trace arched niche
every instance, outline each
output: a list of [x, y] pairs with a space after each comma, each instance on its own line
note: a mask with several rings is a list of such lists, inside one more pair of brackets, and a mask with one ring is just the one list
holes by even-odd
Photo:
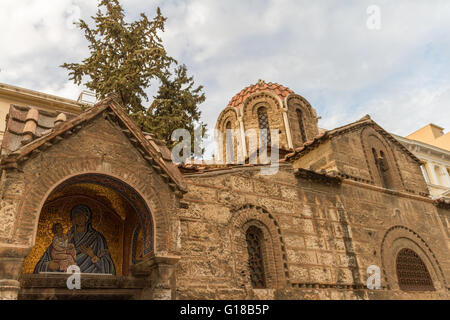
[[[113, 262], [116, 275], [128, 275], [130, 266], [140, 261], [154, 250], [154, 225], [151, 213], [145, 201], [138, 192], [129, 185], [117, 178], [102, 174], [89, 173], [75, 176], [67, 179], [54, 188], [45, 200], [40, 213], [34, 247], [25, 260], [22, 271], [23, 274], [43, 272], [36, 267], [53, 241], [55, 235], [52, 229], [56, 223], [61, 224], [66, 235], [73, 227], [73, 222], [71, 218], [71, 213], [74, 208], [81, 205], [89, 208], [92, 217], [91, 222], [92, 229], [98, 232], [105, 239], [108, 252]], [[80, 248], [76, 248], [77, 258], [80, 252]]]
[[399, 255], [406, 250], [414, 252], [424, 265], [432, 282], [432, 286], [436, 291], [445, 290], [447, 285], [443, 271], [439, 262], [435, 254], [426, 241], [416, 232], [404, 226], [397, 225], [392, 227], [388, 230], [383, 238], [381, 246], [381, 254], [384, 285], [387, 285], [390, 290], [403, 290], [401, 280], [398, 273], [398, 261]]
[[315, 111], [307, 100], [301, 96], [296, 94], [290, 94], [286, 99], [286, 103], [294, 148], [302, 146], [306, 141], [314, 139], [315, 137], [319, 135], [318, 122], [318, 117]]
[[371, 127], [366, 127], [361, 132], [361, 139], [363, 146], [367, 164], [373, 183], [378, 186], [399, 191], [404, 190], [403, 178], [402, 177], [399, 169], [397, 160], [390, 144], [381, 134]]

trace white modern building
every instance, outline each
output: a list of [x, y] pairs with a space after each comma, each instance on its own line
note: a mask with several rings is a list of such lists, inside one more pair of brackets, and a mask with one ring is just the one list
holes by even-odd
[[422, 170], [429, 189], [431, 197], [435, 199], [444, 198], [450, 198], [450, 146], [449, 133], [444, 134], [444, 129], [433, 124], [430, 124], [405, 137], [396, 135], [392, 135], [402, 143], [416, 156], [423, 161]]

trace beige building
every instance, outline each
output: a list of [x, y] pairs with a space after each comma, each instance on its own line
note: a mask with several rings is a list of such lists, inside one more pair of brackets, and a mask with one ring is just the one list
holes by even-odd
[[444, 134], [444, 128], [438, 126], [434, 124], [428, 124], [428, 125], [414, 132], [406, 137], [406, 138], [417, 141], [425, 143], [445, 150], [450, 151], [450, 132]]
[[433, 124], [430, 124], [405, 137], [394, 136], [401, 142], [416, 156], [423, 162], [421, 169], [428, 186], [429, 191], [432, 198], [437, 199], [445, 197], [450, 197], [450, 133], [444, 134], [442, 128]]

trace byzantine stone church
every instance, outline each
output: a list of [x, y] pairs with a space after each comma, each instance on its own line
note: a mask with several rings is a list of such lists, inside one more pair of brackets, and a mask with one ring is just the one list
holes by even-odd
[[[271, 175], [261, 175], [262, 163], [194, 164], [176, 164], [164, 142], [140, 130], [122, 109], [113, 95], [81, 112], [71, 112], [66, 109], [50, 111], [39, 106], [16, 103], [9, 106], [1, 149], [0, 220], [0, 298], [7, 299], [449, 299], [450, 268], [449, 233], [450, 202], [445, 199], [431, 199], [420, 168], [421, 162], [403, 145], [368, 116], [333, 130], [323, 130], [318, 127], [318, 115], [307, 100], [282, 85], [259, 81], [234, 96], [218, 118], [216, 128], [225, 134], [228, 129], [238, 132], [231, 147], [224, 143], [218, 148], [221, 158], [235, 159], [238, 151], [247, 157], [254, 152], [245, 131], [253, 129], [259, 134], [267, 129], [278, 131], [280, 154], [278, 171]], [[80, 272], [81, 289], [67, 289], [68, 270], [75, 265]], [[270, 133], [264, 139], [270, 141]]]

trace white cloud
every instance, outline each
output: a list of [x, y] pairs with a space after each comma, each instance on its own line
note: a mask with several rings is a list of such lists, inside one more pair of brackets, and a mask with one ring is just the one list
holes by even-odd
[[[367, 15], [366, 10], [372, 1], [346, 1], [252, 0], [248, 1], [176, 0], [160, 0], [149, 3], [143, 0], [122, 0], [129, 19], [137, 18], [142, 10], [150, 17], [154, 16], [156, 4], [160, 6], [168, 20], [164, 37], [168, 51], [181, 62], [186, 64], [198, 83], [204, 84], [208, 99], [202, 106], [204, 119], [212, 129], [218, 115], [232, 97], [244, 87], [261, 79], [286, 85], [309, 100], [323, 118], [319, 125], [329, 128], [355, 120], [369, 112], [379, 124], [396, 133], [407, 134], [430, 122], [450, 128], [448, 109], [450, 101], [450, 66], [445, 55], [450, 49], [450, 2], [446, 0], [425, 1], [376, 1], [381, 9], [381, 31], [369, 31], [366, 26]], [[95, 12], [95, 0], [24, 1], [2, 0], [0, 7], [0, 27], [7, 32], [0, 33], [0, 42], [5, 46], [0, 52], [0, 81], [51, 92], [76, 98], [77, 88], [67, 80], [67, 71], [57, 67], [63, 62], [80, 61], [87, 53], [86, 43], [80, 31], [66, 26], [74, 5], [79, 6], [82, 18], [88, 20]]]

